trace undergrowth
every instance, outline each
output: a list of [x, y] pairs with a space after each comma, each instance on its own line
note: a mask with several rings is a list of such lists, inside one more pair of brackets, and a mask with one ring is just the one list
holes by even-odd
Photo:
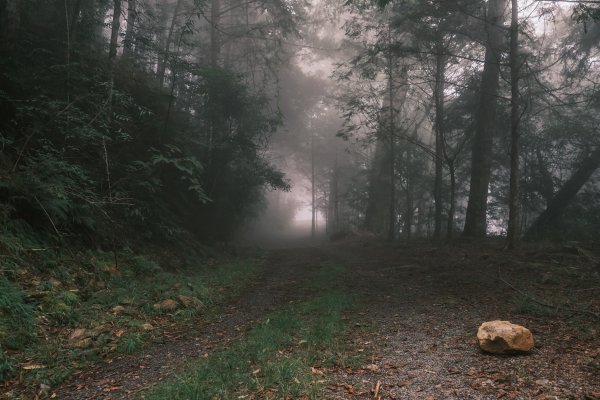
[[343, 316], [355, 305], [355, 298], [343, 290], [342, 286], [344, 269], [336, 264], [323, 265], [318, 275], [307, 284], [307, 288], [320, 288], [322, 294], [306, 302], [290, 305], [272, 314], [251, 330], [245, 338], [239, 339], [228, 348], [217, 352], [188, 366], [182, 375], [158, 386], [150, 393], [141, 397], [150, 400], [183, 399], [187, 400], [244, 398], [255, 395], [259, 398], [279, 399], [300, 398], [318, 399], [326, 380], [316, 371], [344, 362], [340, 339], [346, 329]]
[[[189, 256], [176, 266], [163, 267], [159, 261], [168, 257], [168, 252], [139, 254], [124, 249], [119, 255], [118, 266], [113, 252], [92, 251], [60, 253], [44, 250], [40, 244], [19, 242], [5, 235], [0, 238], [0, 248], [9, 255], [0, 256], [0, 381], [16, 379], [28, 385], [56, 385], [74, 371], [100, 361], [112, 353], [132, 354], [143, 348], [146, 342], [157, 336], [174, 321], [181, 324], [191, 323], [201, 313], [204, 319], [216, 314], [217, 307], [229, 298], [234, 296], [256, 276], [260, 268], [259, 259], [245, 258], [215, 260]], [[176, 309], [162, 309], [159, 304], [167, 299], [176, 303]]]

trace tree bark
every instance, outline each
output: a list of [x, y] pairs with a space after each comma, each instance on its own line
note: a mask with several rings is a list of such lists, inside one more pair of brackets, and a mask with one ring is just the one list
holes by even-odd
[[510, 64], [511, 86], [511, 126], [510, 183], [509, 206], [509, 217], [507, 234], [508, 248], [513, 250], [517, 245], [521, 235], [521, 213], [520, 176], [520, 166], [519, 162], [520, 150], [519, 138], [520, 108], [519, 90], [520, 60], [518, 52], [518, 0], [511, 0], [512, 8], [511, 14], [510, 41]]
[[316, 233], [316, 217], [317, 219], [316, 211], [316, 207], [315, 174], [315, 157], [314, 138], [314, 134], [311, 129], [311, 237], [315, 239]]
[[131, 59], [133, 55], [133, 51], [135, 46], [135, 27], [137, 16], [136, 0], [128, 0], [127, 26], [124, 42], [123, 57], [125, 59]]
[[329, 210], [327, 230], [329, 234], [336, 234], [340, 230], [339, 211], [339, 187], [338, 183], [339, 179], [338, 161], [337, 150], [330, 180], [330, 186], [329, 203], [328, 208]]
[[575, 172], [556, 194], [546, 208], [528, 229], [526, 233], [525, 238], [529, 240], [539, 239], [551, 229], [556, 228], [564, 211], [570, 203], [596, 170], [600, 167], [600, 147], [591, 153], [581, 164], [579, 168]]
[[0, 3], [0, 49], [2, 51], [12, 51], [15, 47], [18, 37], [18, 33], [20, 26], [20, 0], [5, 0]]
[[369, 231], [383, 237], [386, 233], [386, 229], [388, 217], [387, 207], [388, 203], [387, 188], [389, 180], [388, 176], [389, 170], [388, 168], [390, 155], [388, 147], [384, 141], [377, 140], [374, 155], [370, 165], [368, 198], [365, 215], [365, 228]]
[[109, 62], [111, 69], [113, 65], [116, 58], [118, 46], [118, 42], [120, 27], [120, 20], [122, 7], [121, 6], [121, 0], [114, 0], [113, 16], [112, 20], [111, 29], [111, 36], [109, 48]]
[[470, 190], [464, 232], [464, 236], [477, 237], [484, 237], [488, 229], [486, 224], [488, 189], [491, 172], [491, 163], [493, 139], [496, 123], [496, 108], [500, 69], [500, 56], [502, 51], [504, 31], [503, 26], [505, 11], [507, 4], [507, 0], [490, 0], [488, 4], [488, 14], [486, 20], [488, 39], [486, 47], [485, 62], [482, 76], [481, 91], [481, 96], [477, 112], [475, 116], [475, 134], [473, 139], [470, 186]]
[[219, 65], [220, 47], [219, 27], [220, 23], [220, 9], [221, 7], [220, 0], [211, 0], [210, 41], [210, 61], [212, 67], [216, 67]]
[[[406, 155], [405, 164], [407, 168], [406, 181], [406, 188], [404, 222], [403, 230], [405, 238], [408, 242], [412, 237], [412, 228], [414, 216], [414, 196], [413, 179], [409, 170], [412, 163], [412, 147], [407, 145], [406, 151]], [[416, 128], [415, 130], [415, 137], [416, 135]]]
[[394, 88], [393, 73], [394, 65], [392, 56], [390, 51], [388, 54], [388, 78], [389, 100], [389, 134], [390, 156], [389, 172], [390, 176], [389, 188], [390, 192], [389, 203], [389, 210], [388, 233], [387, 237], [389, 241], [393, 241], [395, 237], [396, 203], [395, 192], [396, 192], [395, 175], [395, 126], [394, 93]]
[[450, 205], [448, 213], [447, 230], [447, 240], [451, 240], [454, 234], [454, 223], [456, 204], [456, 168], [453, 160], [448, 162], [448, 166], [450, 175]]
[[435, 125], [436, 129], [435, 144], [435, 174], [434, 197], [435, 206], [434, 229], [434, 240], [438, 240], [441, 238], [442, 220], [443, 207], [442, 200], [443, 169], [444, 145], [444, 87], [446, 60], [441, 44], [437, 46], [436, 66], [435, 97], [436, 110]]

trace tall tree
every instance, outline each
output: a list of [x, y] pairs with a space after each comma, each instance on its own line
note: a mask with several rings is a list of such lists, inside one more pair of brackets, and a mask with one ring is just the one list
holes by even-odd
[[388, 241], [393, 241], [395, 237], [396, 225], [396, 174], [395, 170], [396, 158], [396, 125], [395, 121], [396, 117], [395, 100], [396, 92], [394, 84], [395, 58], [392, 49], [392, 39], [391, 28], [388, 24], [388, 50], [386, 51], [387, 65], [388, 104], [389, 110], [388, 118], [389, 127], [388, 125], [390, 163], [389, 166], [389, 175], [390, 179], [389, 186], [389, 209], [388, 230], [387, 237]]
[[162, 61], [158, 64], [157, 77], [161, 85], [164, 83], [166, 67], [168, 63], [170, 55], [170, 49], [173, 42], [173, 35], [177, 22], [183, 2], [183, 0], [177, 0], [173, 13], [169, 27], [168, 33], [165, 40], [165, 44], [162, 55]]
[[12, 50], [15, 46], [21, 19], [21, 0], [4, 0], [0, 2], [0, 51], [5, 50]]
[[510, 66], [511, 88], [511, 142], [510, 165], [509, 217], [507, 235], [508, 247], [512, 249], [516, 247], [521, 235], [521, 201], [520, 178], [520, 166], [519, 159], [520, 155], [519, 130], [519, 126], [521, 117], [520, 110], [520, 102], [519, 83], [521, 62], [519, 55], [519, 21], [518, 0], [511, 0], [512, 7], [511, 14], [510, 39]]
[[116, 58], [118, 48], [118, 44], [120, 29], [120, 21], [122, 10], [122, 5], [121, 0], [113, 0], [113, 13], [111, 25], [111, 33], [109, 47], [109, 51], [108, 58], [111, 69], [112, 68]]
[[131, 59], [134, 51], [136, 39], [136, 25], [138, 13], [136, 3], [139, 0], [127, 0], [128, 7], [127, 12], [127, 26], [123, 45], [123, 58], [127, 59]]
[[499, 84], [501, 55], [505, 47], [505, 29], [503, 25], [507, 7], [507, 0], [489, 0], [487, 14], [485, 20], [486, 46], [485, 61], [481, 81], [480, 92], [481, 99], [475, 117], [475, 133], [472, 146], [472, 154], [470, 188], [464, 231], [464, 236], [477, 237], [482, 237], [486, 235], [487, 229], [487, 208], [488, 190], [491, 173], [492, 145], [496, 124], [496, 108]]
[[435, 206], [434, 229], [433, 237], [437, 240], [441, 239], [443, 204], [442, 203], [443, 166], [444, 138], [444, 99], [446, 62], [445, 47], [442, 42], [443, 38], [439, 36], [436, 48], [435, 85], [434, 90], [435, 112], [435, 173], [434, 196]]

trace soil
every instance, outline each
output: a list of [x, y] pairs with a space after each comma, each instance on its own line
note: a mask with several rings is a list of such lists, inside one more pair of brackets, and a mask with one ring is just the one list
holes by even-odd
[[[266, 314], [292, 301], [298, 301], [312, 294], [298, 290], [298, 282], [308, 279], [322, 261], [334, 261], [348, 268], [347, 285], [349, 290], [359, 295], [361, 305], [357, 314], [348, 316], [351, 326], [345, 337], [348, 351], [363, 355], [364, 364], [357, 368], [319, 368], [329, 383], [323, 399], [600, 399], [600, 323], [594, 315], [600, 313], [600, 268], [595, 254], [576, 246], [560, 249], [531, 248], [509, 253], [503, 250], [500, 243], [488, 242], [437, 246], [427, 243], [388, 245], [369, 240], [352, 238], [337, 243], [275, 250], [270, 251], [263, 277], [226, 308], [218, 320], [199, 322], [193, 329], [179, 330], [177, 326], [159, 342], [140, 354], [109, 359], [97, 368], [72, 375], [62, 386], [51, 391], [57, 399], [133, 399], [143, 390], [181, 370], [192, 359], [202, 357], [240, 335]], [[529, 327], [537, 343], [534, 350], [524, 355], [500, 356], [485, 354], [478, 347], [475, 334], [481, 322], [497, 319], [506, 320]], [[520, 294], [517, 289], [546, 302], [562, 302], [561, 311], [537, 305], [533, 314], [516, 311], [513, 299]]]
[[[501, 245], [475, 244], [433, 248], [429, 245], [404, 245], [393, 248], [366, 243], [362, 247], [336, 247], [336, 256], [353, 269], [352, 289], [370, 300], [354, 331], [348, 338], [353, 348], [364, 353], [367, 363], [363, 368], [332, 371], [327, 399], [596, 399], [600, 399], [600, 322], [590, 314], [563, 311], [549, 316], [533, 316], [515, 313], [513, 301], [518, 289], [537, 296], [552, 294], [554, 299], [568, 291], [574, 302], [564, 308], [581, 307], [584, 302], [596, 315], [600, 309], [600, 283], [597, 260], [586, 251], [581, 255], [573, 254], [572, 248], [552, 253], [547, 249], [528, 249], [515, 253], [502, 251]], [[476, 337], [477, 328], [482, 322], [495, 319], [506, 320], [526, 326], [532, 331], [536, 342], [534, 350], [525, 355], [501, 356], [486, 354], [479, 349]], [[547, 279], [549, 273], [553, 274], [555, 280]]]

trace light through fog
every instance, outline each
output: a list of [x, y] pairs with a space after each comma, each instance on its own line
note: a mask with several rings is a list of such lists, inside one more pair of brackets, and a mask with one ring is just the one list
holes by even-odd
[[[335, 76], [337, 66], [352, 59], [361, 47], [344, 36], [344, 24], [354, 16], [345, 9], [319, 0], [312, 0], [308, 8], [314, 21], [309, 21], [301, 29], [304, 39], [305, 47], [296, 42], [288, 48], [289, 54], [288, 64], [278, 71], [279, 97], [278, 105], [282, 113], [283, 126], [273, 135], [269, 152], [271, 160], [285, 175], [292, 189], [286, 193], [267, 196], [265, 210], [245, 228], [245, 235], [255, 239], [264, 235], [271, 237], [307, 237], [311, 236], [312, 208], [311, 184], [315, 180], [317, 233], [325, 234], [328, 215], [334, 212], [330, 205], [332, 189], [333, 171], [339, 167], [362, 171], [369, 166], [375, 154], [375, 144], [356, 146], [356, 142], [371, 134], [368, 127], [362, 129], [355, 140], [345, 141], [336, 136], [343, 127], [338, 100], [340, 95], [351, 90], [352, 81], [339, 82]], [[404, 105], [405, 112], [415, 114], [398, 123], [406, 129], [419, 129], [419, 139], [425, 148], [431, 147], [434, 141], [432, 133], [433, 127], [426, 113], [432, 94], [426, 78], [415, 73], [413, 80], [414, 93], [407, 93], [413, 98]], [[519, 0], [521, 15], [532, 24], [538, 34], [542, 31], [560, 29], [551, 16], [543, 13], [541, 3]], [[461, 77], [467, 70], [478, 71], [483, 67], [480, 63], [461, 60], [448, 75], [448, 83], [445, 91], [447, 99], [456, 99], [464, 94], [464, 82], [454, 82], [455, 77]], [[385, 96], [377, 96], [386, 86], [386, 76], [379, 76], [358, 90], [363, 92], [375, 105], [381, 107], [385, 105]], [[497, 226], [504, 226], [506, 216], [500, 215], [490, 224], [492, 233], [498, 234]], [[346, 178], [346, 196], [353, 189], [349, 174]], [[346, 218], [359, 220], [364, 215], [359, 211]], [[556, 13], [565, 14], [566, 6], [559, 6]], [[466, 205], [464, 197], [457, 200], [462, 208]], [[374, 40], [372, 36], [366, 35], [365, 40]], [[473, 49], [482, 53], [483, 48]], [[334, 233], [327, 230], [328, 235]]]

